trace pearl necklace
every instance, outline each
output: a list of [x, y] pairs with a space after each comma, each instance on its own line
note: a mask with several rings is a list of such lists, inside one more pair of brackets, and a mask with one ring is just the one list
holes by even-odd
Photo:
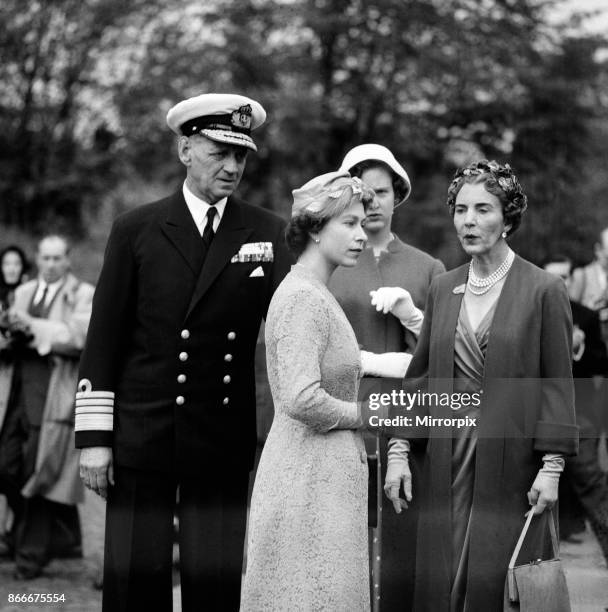
[[492, 287], [506, 276], [510, 269], [514, 260], [515, 254], [510, 248], [507, 256], [501, 264], [493, 273], [486, 277], [481, 278], [476, 275], [473, 268], [473, 261], [472, 259], [469, 266], [468, 285], [469, 290], [475, 295], [482, 295], [488, 292]]

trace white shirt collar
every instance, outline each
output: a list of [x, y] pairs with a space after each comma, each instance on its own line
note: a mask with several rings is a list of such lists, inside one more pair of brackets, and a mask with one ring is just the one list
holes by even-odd
[[52, 283], [47, 283], [40, 275], [38, 278], [38, 285], [36, 293], [34, 297], [33, 303], [35, 304], [41, 299], [45, 288], [48, 284], [48, 289], [47, 294], [45, 300], [45, 305], [50, 304], [58, 290], [60, 289], [64, 282], [65, 276], [56, 281]]
[[[183, 194], [188, 208], [201, 235], [201, 237], [206, 223], [206, 216], [210, 205], [192, 193], [184, 181], [183, 188]], [[223, 198], [214, 205], [218, 213], [215, 217], [213, 223], [213, 230], [216, 231], [223, 216], [225, 208], [227, 202], [227, 198]]]
[[608, 284], [608, 274], [602, 266], [599, 261], [595, 260], [594, 262], [596, 270], [596, 276], [599, 287], [602, 291], [606, 289]]

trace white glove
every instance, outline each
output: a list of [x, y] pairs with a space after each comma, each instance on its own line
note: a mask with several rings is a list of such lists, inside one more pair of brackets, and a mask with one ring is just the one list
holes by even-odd
[[536, 515], [540, 514], [547, 508], [552, 508], [558, 498], [558, 491], [560, 475], [564, 468], [564, 460], [562, 456], [558, 454], [547, 454], [543, 456], [544, 465], [539, 471], [534, 481], [530, 490], [527, 494], [530, 505], [534, 507], [532, 510]]
[[[392, 503], [396, 513], [400, 514], [402, 510], [408, 508], [408, 504], [412, 499], [412, 478], [409, 464], [408, 455], [410, 447], [409, 441], [396, 438], [392, 438], [389, 442], [388, 458], [387, 463], [387, 471], [385, 479], [384, 490], [385, 494]], [[405, 496], [405, 500], [399, 497], [399, 493], [402, 486]]]
[[386, 314], [390, 312], [399, 319], [402, 325], [417, 335], [418, 335], [422, 326], [423, 314], [414, 304], [410, 294], [406, 289], [399, 287], [382, 287], [374, 291], [370, 291], [371, 298], [371, 304], [376, 307], [377, 311]]
[[366, 351], [361, 351], [362, 375], [373, 376], [387, 378], [403, 378], [412, 359], [412, 355], [407, 353], [397, 352], [389, 352], [378, 354]]

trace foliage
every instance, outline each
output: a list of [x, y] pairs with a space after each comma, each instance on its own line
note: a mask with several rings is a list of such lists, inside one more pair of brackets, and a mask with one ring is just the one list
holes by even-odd
[[347, 149], [362, 142], [378, 142], [390, 147], [409, 171], [415, 188], [410, 203], [395, 216], [396, 230], [410, 241], [443, 257], [449, 266], [458, 263], [459, 254], [444, 204], [445, 192], [456, 163], [464, 163], [472, 153], [509, 162], [518, 170], [532, 207], [515, 239], [516, 249], [537, 261], [546, 251], [564, 250], [580, 259], [589, 254], [590, 232], [606, 219], [601, 198], [608, 185], [599, 160], [607, 154], [606, 67], [596, 54], [607, 41], [552, 22], [559, 0], [289, 0], [138, 1], [103, 0], [5, 0], [0, 11], [5, 29], [0, 35], [0, 72], [5, 88], [0, 94], [0, 188], [3, 204], [0, 221], [36, 232], [53, 224], [86, 236], [102, 205], [104, 231], [108, 216], [176, 187], [184, 173], [176, 159], [173, 139], [163, 120], [167, 111], [178, 99], [206, 91], [240, 91], [264, 102], [270, 120], [255, 135], [260, 151], [251, 157], [239, 192], [254, 203], [288, 215], [291, 190], [315, 174], [336, 167]]
[[6, 0], [0, 7], [0, 19], [5, 27], [0, 32], [0, 76], [3, 86], [0, 96], [0, 191], [3, 203], [1, 221], [32, 230], [42, 230], [51, 224], [61, 230], [78, 229], [82, 206], [86, 206], [115, 180], [121, 171], [116, 158], [116, 135], [109, 125], [103, 106], [113, 99], [103, 80], [94, 79], [94, 73], [103, 59], [104, 53], [127, 17], [148, 9], [150, 3], [139, 0], [128, 2], [117, 0]]

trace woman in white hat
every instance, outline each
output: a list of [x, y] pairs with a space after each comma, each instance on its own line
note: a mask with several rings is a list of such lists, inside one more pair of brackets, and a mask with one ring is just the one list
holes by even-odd
[[[380, 376], [384, 370], [377, 367], [390, 354], [396, 367], [393, 377], [402, 376], [411, 353], [416, 343], [415, 333], [403, 330], [404, 319], [402, 310], [411, 311], [405, 303], [411, 302], [420, 309], [424, 308], [431, 279], [446, 270], [441, 262], [420, 250], [405, 243], [392, 232], [392, 220], [395, 209], [405, 203], [411, 193], [411, 184], [407, 173], [387, 147], [376, 144], [362, 144], [349, 151], [342, 162], [341, 169], [361, 178], [364, 184], [374, 190], [375, 196], [367, 211], [365, 226], [367, 245], [354, 267], [336, 269], [328, 286], [344, 310], [363, 351], [363, 367], [367, 375]], [[417, 499], [407, 512], [397, 518], [390, 503], [383, 499], [382, 486], [386, 472], [387, 455], [386, 440], [368, 433], [365, 440], [368, 455], [373, 459], [370, 463], [370, 502], [369, 509], [372, 550], [372, 602], [374, 610], [408, 609], [413, 593], [417, 511]], [[412, 460], [414, 486], [418, 484], [420, 469]], [[369, 296], [373, 292], [374, 304]], [[379, 462], [372, 461], [378, 456]]]

